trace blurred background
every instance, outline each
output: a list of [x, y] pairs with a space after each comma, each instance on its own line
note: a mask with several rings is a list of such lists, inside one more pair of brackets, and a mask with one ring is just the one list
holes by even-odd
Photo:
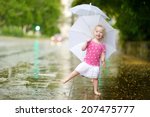
[[[150, 22], [150, 0], [74, 0], [6, 0], [8, 1], [0, 0], [0, 95], [0, 99], [150, 99]], [[87, 79], [80, 77], [72, 81], [65, 85], [61, 84], [61, 80], [77, 66], [81, 62], [69, 51], [68, 44], [68, 33], [70, 28], [77, 18], [73, 16], [69, 9], [72, 7], [81, 4], [88, 4], [90, 3], [98, 7], [106, 13], [109, 18], [108, 21], [112, 26], [118, 30], [119, 36], [117, 42], [117, 52], [113, 54], [109, 61], [107, 61], [107, 69], [104, 74], [99, 80], [99, 88], [102, 93], [101, 97], [94, 96], [91, 82]]]

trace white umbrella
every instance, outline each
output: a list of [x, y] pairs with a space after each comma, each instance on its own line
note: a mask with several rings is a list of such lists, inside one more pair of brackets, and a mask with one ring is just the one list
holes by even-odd
[[106, 59], [108, 59], [111, 55], [112, 53], [116, 51], [116, 45], [117, 31], [107, 22], [99, 15], [91, 15], [89, 16], [80, 16], [77, 20], [73, 25], [70, 30], [69, 35], [69, 44], [71, 52], [77, 56], [82, 62], [85, 55], [85, 51], [83, 51], [82, 52], [81, 47], [84, 42], [93, 38], [93, 33], [95, 26], [99, 24], [103, 26], [104, 27], [106, 31], [105, 31], [106, 33], [104, 38], [104, 42], [106, 46]]
[[101, 15], [104, 19], [108, 18], [106, 14], [101, 10], [97, 7], [90, 4], [80, 4], [82, 5], [78, 5], [72, 8], [71, 7], [71, 11], [73, 14], [77, 14], [79, 16], [92, 15]]

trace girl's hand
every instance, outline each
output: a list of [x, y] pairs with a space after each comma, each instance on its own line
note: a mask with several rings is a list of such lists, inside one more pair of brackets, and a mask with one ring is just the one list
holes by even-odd
[[85, 42], [88, 44], [91, 40], [92, 39], [88, 40]]
[[104, 77], [108, 77], [107, 76], [109, 72], [108, 65], [107, 67], [105, 61], [101, 61], [102, 67], [102, 74]]
[[91, 41], [89, 40], [85, 42], [81, 49], [83, 50], [81, 51], [85, 51], [89, 42]]
[[106, 68], [106, 64], [105, 61], [101, 61], [103, 69], [104, 68], [105, 69]]

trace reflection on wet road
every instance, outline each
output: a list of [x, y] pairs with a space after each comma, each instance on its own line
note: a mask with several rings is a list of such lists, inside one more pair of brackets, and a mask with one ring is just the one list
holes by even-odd
[[0, 69], [0, 99], [17, 99], [21, 100], [36, 99], [50, 99], [54, 100], [61, 99], [75, 99], [75, 100], [79, 99], [83, 100], [116, 99], [150, 99], [150, 63], [148, 62], [133, 58], [128, 56], [124, 56], [117, 53], [113, 55], [109, 63], [107, 70], [107, 74], [103, 74], [103, 75], [99, 80], [99, 87], [102, 94], [100, 97], [93, 94], [93, 89], [92, 84], [90, 80], [82, 77], [78, 77], [64, 85], [61, 82], [62, 78], [68, 75], [80, 62], [69, 52], [68, 47], [68, 43], [69, 42], [65, 41], [61, 44], [57, 45], [51, 45], [49, 40], [39, 40], [39, 73], [40, 73], [38, 78], [34, 78], [34, 57], [33, 46], [34, 40], [8, 39], [0, 39], [1, 42], [0, 47], [0, 64], [1, 68]]

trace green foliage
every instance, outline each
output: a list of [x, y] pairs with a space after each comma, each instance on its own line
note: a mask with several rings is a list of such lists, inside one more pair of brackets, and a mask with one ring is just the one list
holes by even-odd
[[8, 26], [10, 27], [6, 26], [8, 27], [4, 26], [1, 30], [1, 33], [4, 35], [10, 35], [18, 37], [22, 37], [24, 35], [21, 27], [13, 26]]
[[33, 26], [37, 25], [41, 26], [41, 32], [44, 34], [49, 35], [49, 36], [59, 32], [58, 24], [59, 20], [58, 20], [61, 15], [61, 4], [60, 0], [52, 0], [54, 1], [46, 0], [10, 0], [4, 1], [6, 0], [0, 0], [0, 27], [7, 26], [11, 26], [26, 27], [29, 29], [33, 29]]
[[74, 0], [73, 4], [72, 5], [74, 6], [80, 4], [86, 3], [90, 3], [90, 2], [94, 5], [98, 6], [101, 9], [106, 12], [107, 15], [111, 18], [115, 18], [116, 22], [115, 27], [119, 29], [120, 30], [121, 38], [122, 40], [127, 41], [127, 40], [132, 41], [149, 40], [150, 38], [150, 28], [149, 30], [150, 24], [150, 12], [149, 14], [150, 8], [150, 4], [149, 0], [87, 0], [86, 2], [83, 0]]

